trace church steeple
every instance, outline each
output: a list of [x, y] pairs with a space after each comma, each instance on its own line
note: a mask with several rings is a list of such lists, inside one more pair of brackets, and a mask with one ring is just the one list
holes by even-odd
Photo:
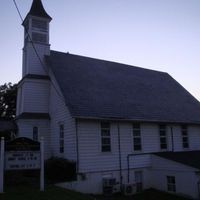
[[31, 8], [28, 14], [27, 13], [27, 17], [29, 15], [39, 17], [46, 18], [50, 20], [52, 19], [47, 13], [44, 8], [42, 3], [41, 0], [33, 0]]
[[[49, 24], [52, 19], [47, 13], [44, 8], [42, 3], [41, 0], [33, 0], [31, 8], [23, 22], [24, 29], [24, 33], [23, 64], [23, 76], [25, 76], [28, 74], [33, 74], [46, 75], [43, 64], [41, 64], [40, 60], [43, 60], [45, 55], [49, 55], [50, 51], [49, 36]], [[37, 59], [39, 55], [40, 59]], [[34, 51], [37, 50], [37, 53]]]

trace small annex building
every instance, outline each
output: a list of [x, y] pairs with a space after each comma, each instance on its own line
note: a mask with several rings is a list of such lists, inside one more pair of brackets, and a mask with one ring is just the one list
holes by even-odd
[[[161, 190], [166, 190], [166, 186], [165, 182], [167, 176], [167, 190], [174, 192], [178, 195], [188, 196], [188, 197], [196, 199], [199, 197], [200, 193], [200, 162], [199, 158], [200, 152], [199, 150], [197, 151], [193, 151], [171, 152], [162, 152], [156, 153], [152, 155], [152, 183], [153, 187], [158, 189]], [[187, 182], [187, 187], [186, 185]]]
[[123, 188], [125, 193], [135, 193], [152, 187], [157, 189], [194, 198], [199, 198], [199, 179], [200, 133], [200, 103], [195, 98], [167, 73], [142, 68], [133, 66], [56, 51], [50, 49], [49, 34], [49, 25], [52, 19], [45, 10], [40, 0], [33, 0], [31, 8], [23, 22], [24, 30], [24, 40], [22, 74], [22, 78], [18, 85], [18, 89], [16, 121], [18, 126], [18, 136], [31, 138], [38, 141], [42, 135], [45, 139], [45, 159], [53, 156], [65, 158], [76, 162], [77, 181], [70, 183], [61, 183], [60, 186], [86, 193], [116, 192]]

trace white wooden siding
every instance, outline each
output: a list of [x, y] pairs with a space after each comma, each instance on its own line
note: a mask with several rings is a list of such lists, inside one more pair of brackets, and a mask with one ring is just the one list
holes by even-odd
[[[100, 121], [93, 122], [95, 121], [85, 121], [81, 120], [78, 124], [79, 150], [80, 162], [80, 172], [98, 171], [103, 169], [106, 170], [114, 170], [119, 169], [119, 151], [118, 136], [118, 132], [117, 123], [111, 123], [111, 127], [110, 131], [111, 135], [111, 152], [101, 152], [101, 142]], [[142, 127], [141, 131], [143, 148], [145, 150], [138, 152], [133, 152], [133, 144], [132, 127], [132, 123], [120, 123], [120, 137], [121, 153], [122, 169], [127, 169], [127, 158], [128, 154], [153, 152], [158, 151], [158, 143], [157, 132], [151, 133], [154, 131], [150, 132], [147, 130], [152, 130], [155, 125], [151, 126], [150, 124]], [[130, 157], [130, 168], [146, 167], [150, 167], [150, 162], [149, 155], [136, 155]], [[154, 134], [156, 136], [149, 137], [149, 133], [150, 134]], [[148, 137], [144, 137], [147, 135]]]
[[[54, 85], [51, 85], [50, 95], [50, 99], [49, 110], [51, 118], [51, 146], [53, 154], [53, 156], [63, 157], [72, 160], [76, 161], [77, 156], [76, 151], [76, 136], [75, 119], [71, 117], [70, 113], [67, 107], [66, 107], [64, 98], [63, 98], [55, 80], [52, 74], [52, 78], [51, 81], [53, 81]], [[64, 124], [64, 153], [60, 153], [59, 150], [59, 124]]]
[[200, 127], [198, 126], [193, 126], [195, 125], [191, 126], [188, 128], [189, 137], [189, 141], [190, 149], [195, 150], [200, 150]]
[[175, 125], [171, 127], [173, 127], [173, 135], [174, 147], [174, 151], [180, 151], [184, 150], [182, 146], [182, 141], [181, 126], [179, 125]]
[[[48, 71], [46, 67], [45, 66], [44, 55], [49, 55], [50, 53], [50, 46], [48, 45], [38, 44], [34, 44], [35, 47], [37, 51], [38, 56], [39, 54], [40, 60], [36, 54], [34, 49], [31, 43], [28, 43], [27, 46], [24, 47], [24, 57], [27, 56], [27, 59], [23, 58], [24, 59], [23, 68], [23, 76], [25, 76], [27, 74], [32, 74], [47, 75]], [[42, 64], [40, 61], [41, 58]]]
[[[84, 120], [79, 120], [78, 126], [79, 148], [80, 168], [80, 172], [86, 172], [106, 170], [115, 170], [119, 169], [119, 157], [118, 134], [117, 122], [111, 122], [111, 127], [110, 131], [111, 135], [111, 152], [101, 152], [101, 136], [100, 121]], [[143, 155], [144, 152], [146, 154], [154, 152], [159, 152], [161, 151], [160, 147], [159, 124], [143, 123], [141, 125], [142, 151], [133, 151], [132, 123], [123, 123], [119, 123], [120, 129], [121, 160], [122, 164], [122, 169], [127, 169], [127, 154], [136, 154], [141, 153], [141, 155], [131, 155], [129, 158], [130, 163], [129, 168], [143, 168], [151, 166], [151, 160], [149, 155]], [[174, 148], [175, 151], [183, 151], [182, 145], [181, 128], [177, 125], [168, 125], [166, 129], [167, 133], [168, 151], [171, 151], [172, 149], [171, 126], [173, 130]], [[197, 142], [200, 140], [200, 134], [198, 134], [200, 127], [195, 127], [191, 126], [188, 130], [191, 145], [190, 146], [190, 150], [200, 149], [200, 143]]]
[[44, 113], [48, 113], [49, 109], [49, 81], [47, 80], [29, 80], [29, 79], [24, 81], [19, 91], [19, 93], [21, 89], [21, 95], [20, 101], [19, 110], [21, 110], [17, 113], [19, 114], [23, 112], [31, 112]]
[[38, 127], [39, 133], [39, 140], [40, 138], [40, 137], [44, 137], [44, 141], [45, 159], [51, 157], [52, 153], [51, 154], [50, 137], [50, 121], [48, 120], [38, 120], [30, 119], [24, 120], [26, 119], [19, 119], [21, 120], [17, 120], [18, 128], [18, 137], [27, 137], [31, 139], [33, 139], [33, 127], [36, 126]]
[[111, 123], [111, 128], [110, 132], [111, 136], [111, 152], [101, 152], [101, 131], [100, 124], [99, 122], [95, 122], [89, 121], [87, 122], [79, 121], [78, 126], [79, 148], [79, 164], [80, 164], [79, 168], [81, 172], [84, 171], [101, 171], [102, 169], [107, 170], [115, 169], [119, 169], [118, 150], [117, 128], [117, 127], [112, 124]]
[[144, 153], [151, 152], [160, 151], [160, 143], [159, 130], [159, 126], [156, 124], [143, 124], [141, 125], [142, 141], [142, 148]]

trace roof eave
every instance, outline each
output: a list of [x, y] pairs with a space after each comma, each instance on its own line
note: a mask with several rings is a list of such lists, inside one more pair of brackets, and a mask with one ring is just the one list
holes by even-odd
[[111, 121], [128, 122], [137, 122], [150, 123], [169, 124], [185, 124], [196, 125], [200, 125], [200, 120], [199, 122], [193, 121], [195, 122], [191, 121], [178, 121], [166, 120], [162, 120], [146, 119], [138, 119], [124, 118], [108, 117], [99, 117], [87, 116], [83, 116], [73, 115], [75, 116], [71, 116], [76, 119], [91, 120], [96, 120], [107, 121]]

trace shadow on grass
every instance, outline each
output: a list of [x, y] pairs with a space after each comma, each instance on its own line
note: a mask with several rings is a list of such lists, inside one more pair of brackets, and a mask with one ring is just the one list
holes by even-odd
[[39, 189], [39, 184], [37, 180], [35, 183], [33, 179], [33, 184], [31, 184], [31, 179], [28, 180], [30, 181], [23, 180], [23, 184], [7, 185], [5, 187], [5, 192], [4, 194], [0, 194], [0, 200], [188, 200], [188, 199], [180, 197], [163, 192], [162, 192], [152, 189], [147, 190], [140, 194], [137, 194], [133, 196], [125, 196], [118, 194], [114, 195], [110, 197], [101, 196], [87, 195], [76, 192], [71, 191], [51, 185], [46, 186], [44, 192], [40, 192]]
[[80, 193], [75, 192], [60, 188], [53, 186], [48, 186], [46, 187], [44, 192], [40, 192], [38, 188], [27, 186], [11, 186], [13, 187], [9, 187], [5, 188], [5, 192], [4, 194], [0, 194], [0, 200], [93, 200], [93, 198], [88, 195], [84, 195]]
[[185, 198], [174, 195], [164, 192], [158, 191], [154, 189], [149, 189], [145, 191], [139, 194], [138, 194], [131, 196], [124, 196], [120, 194], [118, 194], [108, 197], [100, 196], [96, 196], [96, 200], [190, 200], [187, 198]]

